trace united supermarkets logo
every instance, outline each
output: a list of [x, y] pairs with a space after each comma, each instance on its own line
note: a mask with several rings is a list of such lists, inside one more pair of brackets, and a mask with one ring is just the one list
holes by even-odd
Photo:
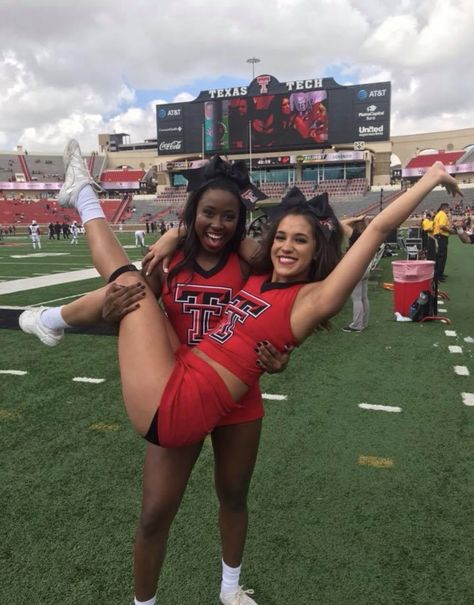
[[358, 130], [359, 134], [359, 136], [367, 137], [374, 136], [379, 136], [384, 134], [384, 125], [380, 125], [382, 126], [359, 126]]

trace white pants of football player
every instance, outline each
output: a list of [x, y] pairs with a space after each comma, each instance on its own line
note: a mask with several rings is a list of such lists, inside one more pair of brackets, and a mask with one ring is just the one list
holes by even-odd
[[145, 245], [145, 235], [144, 231], [137, 230], [139, 231], [135, 231], [135, 246], [140, 247], [144, 247]]
[[31, 233], [31, 238], [33, 246], [33, 249], [37, 249], [35, 248], [41, 249], [41, 246], [40, 237], [37, 233], [33, 233], [32, 235]]

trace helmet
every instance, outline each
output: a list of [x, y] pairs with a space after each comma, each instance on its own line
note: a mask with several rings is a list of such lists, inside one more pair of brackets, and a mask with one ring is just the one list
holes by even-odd
[[33, 219], [32, 222], [32, 224], [36, 225], [37, 224], [36, 220]]

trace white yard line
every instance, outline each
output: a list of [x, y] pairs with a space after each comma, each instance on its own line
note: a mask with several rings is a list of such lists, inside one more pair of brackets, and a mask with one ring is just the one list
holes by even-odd
[[0, 370], [0, 374], [6, 374], [22, 376], [27, 374], [28, 373], [27, 371], [13, 370]]
[[35, 304], [34, 306], [48, 306], [52, 304], [53, 303], [64, 301], [71, 299], [79, 298], [89, 293], [91, 291], [87, 291], [87, 292], [80, 293], [73, 295], [63, 297], [40, 302]]
[[449, 352], [453, 354], [458, 354], [463, 353], [463, 350], [461, 346], [453, 345], [449, 346], [448, 345]]
[[454, 371], [457, 375], [464, 376], [469, 376], [470, 374], [469, 369], [465, 366], [454, 366]]
[[449, 337], [456, 337], [457, 335], [456, 331], [452, 330], [445, 330], [445, 335]]
[[270, 400], [274, 400], [278, 401], [287, 400], [287, 395], [273, 394], [263, 393], [262, 396], [263, 399]]
[[98, 384], [106, 381], [102, 378], [81, 377], [76, 377], [72, 379], [74, 382], [78, 382], [89, 383]]
[[463, 403], [467, 406], [474, 406], [474, 393], [461, 393], [463, 401]]
[[[34, 277], [11, 281], [4, 283], [0, 283], [0, 295], [4, 294], [8, 294], [40, 288], [55, 285], [75, 282], [100, 277], [96, 269], [86, 269], [77, 271], [63, 272], [52, 275], [46, 275], [39, 277]], [[134, 262], [135, 266], [140, 269], [141, 267], [141, 262]]]
[[402, 411], [401, 407], [395, 406], [391, 406], [375, 404], [361, 403], [357, 406], [362, 409], [377, 411], [382, 411], [394, 413], [399, 413]]

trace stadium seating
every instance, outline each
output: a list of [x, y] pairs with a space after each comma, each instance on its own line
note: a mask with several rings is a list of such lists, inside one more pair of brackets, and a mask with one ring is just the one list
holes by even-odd
[[263, 182], [257, 185], [262, 192], [270, 198], [281, 197], [288, 186], [287, 183], [267, 182]]
[[427, 168], [433, 165], [436, 161], [440, 161], [446, 166], [456, 164], [464, 154], [462, 151], [457, 151], [453, 152], [441, 152], [434, 154], [419, 154], [411, 159], [406, 166], [406, 169], [423, 168]]
[[[79, 222], [79, 216], [75, 210], [71, 208], [63, 208], [53, 199], [44, 199], [40, 200], [24, 199], [19, 198], [11, 200], [0, 200], [0, 224], [6, 225], [15, 224], [20, 224], [29, 225], [34, 218], [39, 224], [49, 224], [51, 221], [68, 222], [75, 220]], [[117, 210], [123, 201], [115, 199], [111, 200], [101, 200], [101, 205], [107, 220], [111, 223]]]
[[320, 193], [326, 191], [332, 199], [336, 198], [347, 199], [352, 199], [363, 196], [368, 190], [368, 184], [366, 179], [362, 178], [357, 178], [355, 179], [344, 179], [324, 180], [320, 181], [317, 187], [317, 192]]
[[145, 173], [143, 170], [104, 170], [101, 175], [101, 182], [137, 182], [141, 181]]
[[[64, 179], [64, 170], [62, 156], [49, 154], [7, 153], [2, 153], [0, 156], [0, 181], [4, 181], [11, 182], [16, 180], [20, 182], [62, 182]], [[105, 156], [100, 156], [93, 154], [85, 157], [88, 165], [95, 180], [99, 180], [100, 173], [103, 169], [105, 161]]]

